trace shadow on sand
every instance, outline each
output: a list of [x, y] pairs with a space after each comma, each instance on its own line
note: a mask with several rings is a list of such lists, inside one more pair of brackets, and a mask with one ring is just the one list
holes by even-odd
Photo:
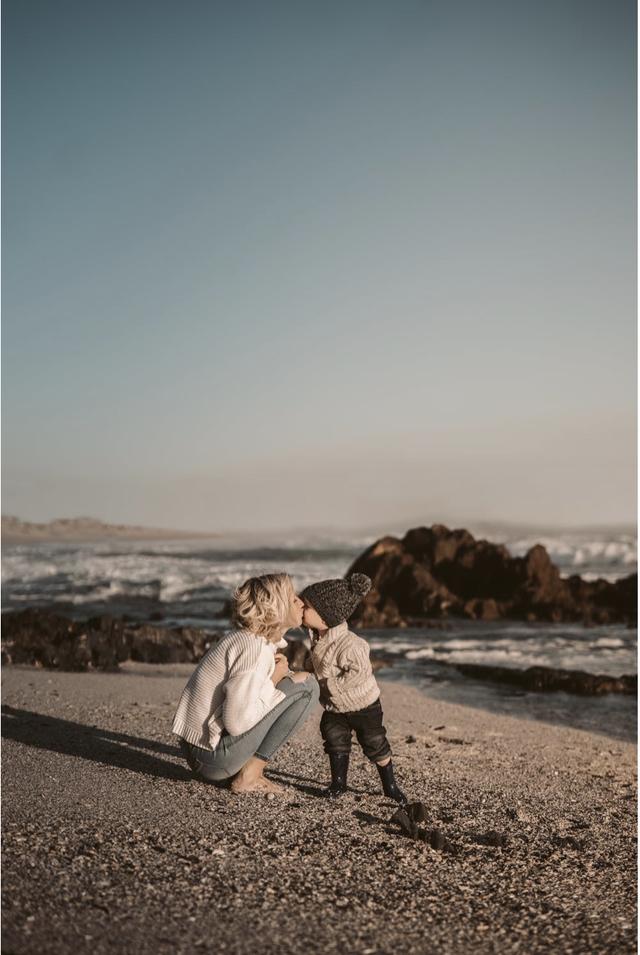
[[158, 778], [187, 781], [193, 778], [188, 768], [152, 754], [152, 752], [181, 757], [178, 747], [93, 726], [70, 721], [6, 705], [2, 707], [2, 737], [30, 746], [77, 757], [117, 768], [127, 769]]
[[[328, 780], [324, 784], [318, 785], [318, 780], [277, 769], [269, 769], [267, 775], [277, 781], [287, 784], [301, 792], [326, 799], [327, 795]], [[349, 785], [348, 792], [357, 796], [370, 795], [381, 795], [379, 790], [357, 788]]]

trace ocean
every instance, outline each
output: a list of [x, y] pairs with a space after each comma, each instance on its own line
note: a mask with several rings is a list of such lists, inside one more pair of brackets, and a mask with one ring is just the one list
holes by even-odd
[[[78, 619], [106, 613], [165, 626], [191, 626], [220, 631], [228, 623], [221, 614], [234, 588], [249, 576], [283, 570], [291, 574], [298, 589], [315, 580], [344, 575], [353, 560], [379, 535], [294, 534], [269, 540], [236, 536], [211, 540], [134, 542], [118, 540], [96, 543], [35, 543], [4, 545], [2, 567], [2, 612], [29, 607], [51, 608]], [[383, 653], [391, 665], [378, 673], [381, 679], [407, 680], [435, 698], [453, 700], [474, 706], [601, 731], [620, 738], [634, 737], [636, 699], [614, 695], [596, 699], [571, 698], [562, 693], [538, 694], [466, 679], [452, 665], [465, 662], [517, 667], [543, 665], [613, 675], [637, 672], [637, 630], [620, 625], [586, 628], [579, 625], [496, 622], [451, 621], [436, 629], [367, 630], [365, 634], [373, 650]], [[612, 581], [637, 570], [636, 535], [619, 531], [575, 531], [560, 534], [511, 532], [484, 528], [482, 534], [471, 528], [475, 535], [506, 544], [513, 556], [522, 555], [537, 542], [543, 543], [564, 575], [579, 573], [588, 580], [603, 577]]]

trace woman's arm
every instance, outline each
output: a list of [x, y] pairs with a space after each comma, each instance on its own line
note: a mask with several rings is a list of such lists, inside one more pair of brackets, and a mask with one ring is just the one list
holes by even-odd
[[255, 646], [250, 644], [243, 651], [234, 665], [232, 674], [224, 685], [225, 695], [223, 704], [222, 721], [226, 732], [233, 736], [239, 735], [249, 730], [284, 698], [285, 694], [278, 690], [270, 678], [259, 665], [262, 647], [257, 638], [251, 638], [255, 640]]

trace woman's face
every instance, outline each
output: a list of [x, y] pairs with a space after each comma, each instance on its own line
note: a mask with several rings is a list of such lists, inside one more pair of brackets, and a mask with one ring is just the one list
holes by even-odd
[[296, 628], [301, 626], [304, 608], [304, 604], [301, 598], [297, 595], [292, 587], [291, 589], [288, 614], [284, 624], [289, 628]]

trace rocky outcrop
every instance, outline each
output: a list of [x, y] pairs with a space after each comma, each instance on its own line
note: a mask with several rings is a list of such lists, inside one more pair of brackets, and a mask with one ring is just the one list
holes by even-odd
[[480, 680], [516, 686], [526, 690], [539, 692], [558, 691], [587, 696], [603, 695], [608, 693], [637, 694], [637, 674], [618, 677], [538, 666], [530, 667], [525, 670], [476, 664], [457, 664], [455, 668], [466, 676]]
[[474, 538], [467, 530], [451, 530], [441, 524], [409, 530], [403, 538], [385, 537], [372, 544], [353, 564], [347, 573], [365, 573], [372, 579], [372, 588], [353, 618], [354, 625], [377, 627], [398, 627], [451, 617], [486, 620], [507, 619], [554, 622], [575, 621], [597, 624], [620, 622], [633, 623], [637, 618], [637, 573], [614, 583], [600, 579], [590, 583], [577, 576], [563, 578], [543, 546], [537, 544], [522, 557], [512, 557], [506, 547]]
[[95, 617], [85, 622], [73, 621], [61, 615], [45, 610], [28, 609], [23, 611], [9, 612], [2, 616], [2, 663], [26, 664], [73, 671], [92, 669], [112, 670], [128, 659], [149, 663], [194, 663], [198, 661], [218, 635], [192, 628], [167, 629], [145, 624], [134, 624], [108, 616]]

